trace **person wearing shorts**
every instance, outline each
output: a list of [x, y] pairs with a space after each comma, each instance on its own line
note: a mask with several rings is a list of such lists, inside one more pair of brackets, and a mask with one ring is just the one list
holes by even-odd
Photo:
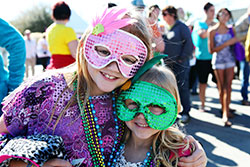
[[220, 102], [222, 107], [222, 120], [225, 127], [229, 127], [233, 124], [229, 120], [229, 118], [233, 117], [233, 114], [229, 112], [229, 107], [231, 100], [231, 92], [232, 88], [231, 87], [234, 74], [235, 58], [232, 52], [231, 46], [235, 44], [238, 40], [237, 37], [233, 37], [229, 31], [235, 31], [231, 28], [227, 26], [227, 22], [232, 18], [231, 12], [226, 8], [221, 8], [217, 14], [217, 18], [219, 22], [209, 30], [209, 35], [208, 33], [209, 39], [208, 38], [209, 50], [212, 55], [213, 53], [212, 63], [212, 67], [214, 71], [217, 81], [217, 86], [219, 93]]
[[199, 83], [203, 84], [207, 84], [208, 78], [208, 77], [210, 73], [213, 74], [212, 63], [211, 65], [211, 60], [196, 60], [196, 68], [198, 69], [197, 72], [199, 80]]
[[208, 77], [209, 73], [213, 73], [211, 62], [212, 56], [213, 55], [209, 53], [208, 48], [208, 39], [207, 32], [208, 28], [214, 25], [215, 24], [214, 19], [215, 10], [214, 5], [208, 2], [204, 6], [204, 11], [206, 15], [206, 19], [204, 20], [195, 22], [194, 27], [192, 34], [192, 39], [195, 46], [196, 66], [198, 76], [199, 80], [199, 95], [201, 103], [200, 110], [200, 111], [204, 111], [205, 105], [205, 93], [207, 85]]

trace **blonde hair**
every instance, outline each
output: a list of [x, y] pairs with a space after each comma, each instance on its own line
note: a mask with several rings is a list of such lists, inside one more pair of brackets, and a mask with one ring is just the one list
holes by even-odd
[[[87, 37], [87, 35], [85, 35], [81, 38], [77, 51], [77, 60], [76, 58], [77, 64], [77, 74], [75, 78], [76, 80], [77, 78], [77, 96], [82, 100], [84, 100], [84, 105], [85, 105], [88, 98], [92, 89], [91, 85], [94, 85], [93, 81], [90, 76], [87, 68], [87, 64], [86, 60], [84, 56], [84, 49], [83, 47]], [[131, 17], [131, 18], [136, 20], [133, 24], [126, 26], [122, 28], [121, 29], [134, 35], [141, 39], [144, 44], [146, 45], [148, 54], [147, 57], [146, 61], [148, 60], [151, 54], [151, 40], [150, 35], [146, 21], [142, 18], [142, 16], [137, 13], [133, 12], [134, 13], [128, 13], [127, 17]], [[87, 34], [91, 33], [90, 32], [89, 30]]]
[[[87, 62], [84, 55], [84, 45], [86, 41], [88, 36], [91, 32], [91, 29], [88, 29], [81, 38], [78, 45], [76, 59], [76, 65], [77, 69], [75, 71], [76, 75], [74, 75], [72, 79], [68, 84], [69, 87], [72, 86], [74, 81], [77, 80], [77, 85], [76, 92], [73, 93], [77, 95], [77, 98], [74, 97], [76, 96], [72, 96], [62, 113], [60, 113], [59, 117], [55, 124], [54, 129], [55, 130], [57, 123], [58, 125], [59, 120], [67, 109], [73, 104], [80, 103], [80, 101], [83, 101], [83, 109], [86, 104], [87, 100], [88, 99], [93, 88], [94, 82], [89, 74], [87, 66]], [[121, 29], [132, 34], [136, 36], [144, 43], [147, 48], [147, 56], [146, 61], [150, 58], [151, 54], [151, 37], [148, 28], [146, 20], [139, 13], [135, 11], [131, 11], [125, 16], [136, 20], [131, 24], [122, 28]], [[57, 103], [54, 106], [53, 113], [54, 113]], [[49, 125], [52, 120], [52, 115], [49, 123]]]
[[[152, 146], [153, 146], [153, 152], [155, 157], [155, 161], [159, 161], [161, 165], [168, 167], [171, 167], [173, 161], [176, 161], [176, 165], [177, 167], [178, 159], [178, 149], [183, 148], [184, 146], [184, 150], [188, 149], [189, 147], [189, 142], [185, 143], [184, 140], [185, 134], [180, 131], [177, 127], [176, 125], [172, 125], [172, 126], [165, 130], [160, 131], [156, 134], [155, 135]], [[177, 84], [175, 76], [171, 70], [169, 68], [161, 66], [154, 66], [149, 70], [141, 76], [140, 80], [152, 83], [157, 85], [165, 89], [171, 93], [175, 98], [177, 103], [178, 113], [181, 109], [180, 104], [181, 106], [179, 95]], [[174, 153], [174, 156], [170, 159], [169, 160], [170, 151]]]

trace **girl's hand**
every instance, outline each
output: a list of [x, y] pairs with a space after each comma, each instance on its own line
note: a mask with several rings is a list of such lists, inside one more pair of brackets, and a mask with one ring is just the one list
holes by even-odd
[[206, 154], [204, 150], [198, 141], [193, 138], [193, 137], [189, 135], [190, 136], [186, 136], [185, 139], [186, 140], [188, 139], [195, 147], [195, 151], [190, 156], [186, 157], [181, 157], [178, 163], [178, 166], [185, 167], [206, 167], [207, 161], [207, 159]]
[[61, 159], [52, 159], [50, 160], [45, 163], [44, 163], [43, 167], [72, 167], [71, 163], [68, 162], [68, 161]]

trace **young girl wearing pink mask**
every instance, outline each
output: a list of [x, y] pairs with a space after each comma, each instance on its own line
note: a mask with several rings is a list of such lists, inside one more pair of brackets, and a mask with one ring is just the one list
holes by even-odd
[[[63, 139], [68, 160], [56, 159], [52, 159], [40, 164], [32, 164], [38, 166], [72, 166], [104, 166], [113, 161], [113, 157], [109, 157], [114, 150], [118, 146], [123, 135], [122, 130], [124, 128], [116, 115], [115, 105], [116, 95], [116, 89], [125, 83], [128, 79], [132, 78], [137, 71], [148, 59], [151, 54], [151, 48], [150, 37], [146, 25], [139, 16], [128, 13], [126, 9], [113, 8], [105, 11], [102, 15], [94, 20], [92, 26], [82, 38], [80, 41], [77, 52], [76, 64], [67, 68], [44, 74], [41, 78], [36, 78], [23, 84], [5, 99], [3, 110], [4, 113], [0, 119], [0, 133], [8, 133], [14, 136], [25, 136], [41, 134], [55, 135], [59, 136]], [[192, 156], [182, 161], [187, 164], [195, 164], [198, 159], [205, 156], [204, 149], [197, 149], [196, 153]], [[21, 161], [11, 161], [10, 166], [24, 166], [28, 164]]]

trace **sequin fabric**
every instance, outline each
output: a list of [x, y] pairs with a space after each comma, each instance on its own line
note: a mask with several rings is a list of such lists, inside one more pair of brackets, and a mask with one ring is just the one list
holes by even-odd
[[115, 166], [116, 167], [139, 167], [143, 166], [143, 162], [140, 162], [134, 163], [127, 161], [124, 155], [125, 150], [124, 152], [124, 150], [125, 146], [121, 151], [120, 157], [118, 157], [117, 162]]
[[[177, 114], [177, 106], [175, 98], [166, 90], [154, 84], [143, 81], [137, 81], [127, 90], [122, 92], [119, 96], [117, 100], [117, 114], [120, 119], [124, 121], [128, 121], [133, 120], [135, 116], [139, 113], [143, 113], [146, 120], [148, 124], [151, 128], [160, 130], [164, 130], [171, 126], [174, 122], [176, 120]], [[151, 112], [148, 107], [151, 106], [155, 106], [155, 105], [160, 107], [164, 109], [163, 113], [159, 115], [156, 115]], [[138, 107], [134, 109], [128, 109], [124, 102], [126, 99], [130, 99], [134, 101], [137, 105]]]
[[[84, 55], [89, 64], [98, 69], [102, 68], [106, 66], [110, 63], [114, 61], [117, 62], [119, 68], [123, 76], [127, 78], [131, 78], [145, 62], [147, 55], [147, 48], [141, 40], [137, 37], [131, 34], [121, 30], [117, 30], [113, 32], [108, 34], [102, 35], [94, 35], [90, 34], [87, 39], [84, 47], [84, 51], [85, 51]], [[105, 57], [100, 56], [95, 50], [95, 46], [102, 46], [108, 49], [111, 54], [109, 56]], [[137, 60], [138, 61], [134, 64], [130, 65], [126, 64], [122, 58], [123, 55], [130, 55], [134, 56]]]
[[[8, 96], [4, 104], [3, 110], [5, 123], [8, 130], [13, 136], [24, 135], [48, 134], [53, 134], [53, 128], [57, 120], [68, 102], [73, 95], [73, 91], [67, 88], [65, 92], [62, 92], [66, 86], [66, 82], [62, 74], [58, 74], [39, 80], [35, 80], [30, 83], [22, 84], [15, 92]], [[64, 141], [67, 155], [70, 161], [77, 159], [82, 159], [83, 161], [82, 166], [92, 166], [91, 161], [90, 153], [89, 153], [83, 128], [81, 124], [82, 121], [77, 103], [72, 105], [69, 109], [67, 109], [60, 119], [55, 129], [54, 134], [62, 137]], [[98, 123], [102, 136], [104, 152], [105, 158], [110, 155], [115, 137], [115, 122], [112, 113], [112, 101], [111, 94], [107, 94], [105, 95], [92, 97], [92, 102], [96, 111], [96, 115], [98, 119]], [[55, 109], [51, 124], [49, 125], [49, 121], [53, 112], [53, 107], [57, 101], [57, 105]]]

